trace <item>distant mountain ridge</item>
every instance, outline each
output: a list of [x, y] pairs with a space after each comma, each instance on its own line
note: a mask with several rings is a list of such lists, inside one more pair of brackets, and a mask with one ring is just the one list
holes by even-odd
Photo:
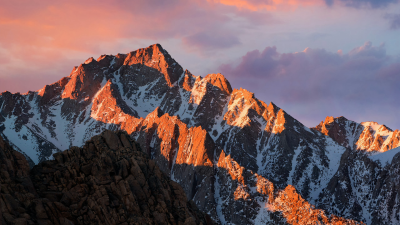
[[351, 149], [365, 151], [371, 154], [387, 151], [400, 146], [400, 131], [396, 130], [394, 131], [384, 125], [381, 125], [375, 122], [365, 122], [359, 123], [349, 120], [344, 117], [332, 118], [334, 117], [326, 117], [325, 121], [322, 121], [317, 127], [313, 128], [330, 137], [340, 144]]
[[[36, 163], [52, 158], [52, 154], [73, 146], [81, 146], [90, 138], [106, 129], [127, 131], [140, 145], [142, 149], [156, 161], [160, 169], [181, 185], [189, 198], [195, 202], [198, 207], [211, 215], [213, 219], [222, 223], [247, 224], [265, 223], [282, 223], [297, 224], [284, 216], [283, 211], [264, 210], [263, 202], [270, 197], [264, 196], [258, 201], [259, 193], [254, 185], [244, 183], [249, 177], [238, 183], [232, 178], [233, 170], [219, 165], [219, 161], [227, 156], [246, 171], [257, 179], [265, 179], [281, 191], [292, 186], [304, 200], [328, 210], [326, 216], [334, 211], [336, 215], [358, 220], [369, 221], [357, 211], [346, 213], [330, 208], [326, 199], [331, 186], [349, 156], [357, 149], [352, 147], [356, 136], [362, 134], [361, 125], [344, 122], [351, 128], [348, 135], [341, 135], [348, 128], [326, 121], [314, 129], [309, 129], [271, 102], [267, 104], [257, 99], [254, 94], [244, 89], [233, 89], [226, 78], [220, 74], [210, 74], [203, 78], [183, 69], [160, 45], [156, 44], [127, 54], [104, 55], [95, 60], [91, 58], [73, 70], [69, 76], [36, 92], [30, 92], [24, 95], [5, 92], [0, 95], [0, 133], [18, 150], [25, 153]], [[376, 137], [381, 134], [366, 131], [358, 146], [368, 149], [382, 148], [389, 149], [396, 145], [397, 132], [390, 133], [394, 143], [386, 144], [383, 136]], [[380, 218], [379, 209], [370, 207], [376, 218]], [[364, 144], [372, 141], [366, 137], [375, 137], [371, 145]], [[388, 222], [398, 221], [388, 218], [382, 219]], [[228, 183], [221, 184], [222, 179]]]

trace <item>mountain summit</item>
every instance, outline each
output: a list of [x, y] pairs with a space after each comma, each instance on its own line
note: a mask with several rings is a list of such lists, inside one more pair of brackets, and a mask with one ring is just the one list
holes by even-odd
[[381, 125], [375, 122], [365, 122], [359, 123], [349, 120], [344, 117], [332, 118], [334, 117], [326, 117], [325, 121], [322, 121], [317, 127], [313, 128], [330, 137], [343, 146], [356, 150], [360, 150], [368, 152], [372, 154], [379, 152], [384, 152], [400, 146], [400, 131], [396, 130], [394, 131], [384, 125]]

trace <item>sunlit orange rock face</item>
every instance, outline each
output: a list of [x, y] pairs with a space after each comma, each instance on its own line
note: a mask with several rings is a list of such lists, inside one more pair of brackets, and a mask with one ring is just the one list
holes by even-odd
[[195, 80], [193, 75], [187, 70], [185, 72], [184, 82], [183, 80], [182, 87], [183, 89], [189, 92], [192, 90]]
[[278, 113], [276, 123], [275, 121], [275, 126], [272, 132], [275, 133], [281, 133], [285, 128], [284, 126], [286, 121], [285, 119], [285, 115], [283, 110], [281, 108]]
[[[191, 127], [188, 131], [188, 135], [186, 139], [180, 142], [180, 146], [176, 160], [176, 164], [185, 164], [197, 166], [205, 166], [212, 167], [212, 162], [213, 152], [211, 151], [214, 147], [212, 146], [214, 145], [211, 138], [210, 138], [208, 133], [200, 127]], [[192, 149], [197, 149], [195, 150], [189, 151]]]
[[296, 190], [293, 186], [289, 185], [284, 190], [279, 192], [277, 197], [271, 207], [272, 209], [281, 211], [289, 224], [297, 225], [310, 224], [321, 224], [344, 225], [349, 225], [364, 224], [353, 220], [350, 220], [332, 215], [328, 218], [323, 210], [317, 209], [306, 201], [298, 194]]
[[106, 123], [120, 124], [127, 121], [131, 120], [135, 120], [136, 118], [127, 113], [122, 110], [120, 104], [117, 103], [119, 93], [115, 91], [115, 86], [111, 82], [107, 82], [104, 87], [100, 89], [92, 101], [91, 113], [91, 117], [99, 121]]
[[96, 120], [101, 122], [110, 124], [114, 124], [118, 126], [122, 129], [130, 133], [137, 130], [139, 125], [143, 120], [131, 115], [134, 114], [127, 105], [122, 102], [120, 98], [119, 93], [114, 89], [118, 88], [110, 82], [107, 82], [97, 93], [93, 98], [91, 108], [91, 112], [90, 117]]
[[42, 97], [41, 102], [42, 100], [42, 104], [46, 104], [47, 103], [52, 99], [60, 94], [63, 90], [63, 89], [68, 82], [69, 80], [69, 78], [65, 77], [60, 80], [54, 83], [49, 85], [44, 85], [46, 86], [38, 91], [38, 95]]
[[138, 64], [144, 65], [155, 69], [164, 74], [165, 79], [170, 87], [179, 79], [179, 74], [174, 73], [173, 69], [167, 61], [164, 51], [160, 45], [156, 44], [148, 48], [139, 49], [139, 50], [131, 52], [125, 57], [124, 65], [129, 66], [133, 65]]
[[252, 120], [248, 117], [252, 114], [256, 114], [262, 116], [264, 111], [267, 106], [264, 102], [260, 101], [255, 98], [253, 93], [241, 88], [240, 90], [236, 89], [232, 92], [228, 107], [228, 111], [224, 116], [224, 120], [230, 125], [244, 128], [243, 127], [250, 124]]
[[[218, 160], [217, 167], [220, 168], [225, 169], [230, 176], [232, 180], [236, 180], [239, 184], [237, 188], [234, 193], [234, 199], [236, 200], [241, 199], [245, 200], [251, 198], [248, 180], [249, 178], [245, 172], [249, 173], [245, 168], [241, 166], [228, 155], [227, 156], [223, 150], [220, 155]], [[273, 199], [274, 187], [273, 183], [269, 181], [261, 176], [250, 171], [251, 176], [255, 176], [257, 181], [256, 183], [257, 191], [262, 194], [266, 196], [271, 200]]]
[[208, 133], [200, 127], [192, 127], [188, 128], [186, 124], [179, 120], [177, 116], [171, 116], [163, 113], [159, 107], [158, 107], [145, 118], [136, 118], [126, 113], [120, 108], [116, 98], [114, 98], [111, 83], [107, 83], [94, 98], [92, 108], [92, 113], [91, 117], [99, 121], [111, 123], [118, 125], [124, 130], [131, 134], [134, 132], [142, 137], [138, 138], [149, 155], [154, 154], [155, 148], [160, 148], [159, 153], [163, 160], [168, 160], [168, 169], [171, 169], [173, 163], [197, 166], [207, 166], [212, 167], [212, 163], [214, 144]]
[[313, 128], [330, 137], [340, 144], [351, 149], [360, 150], [368, 152], [384, 152], [389, 150], [400, 146], [399, 139], [400, 141], [400, 131], [398, 130], [393, 131], [389, 128], [384, 125], [381, 125], [375, 122], [364, 122], [360, 124], [346, 119], [347, 118], [341, 117], [336, 118], [328, 117], [316, 127]]
[[181, 101], [181, 106], [177, 105], [176, 108], [166, 106], [163, 110], [170, 114], [179, 115], [182, 121], [190, 126], [200, 126], [207, 131], [210, 132], [213, 126], [217, 123], [219, 118], [222, 116], [222, 112], [227, 103], [232, 90], [231, 86], [224, 76], [220, 74], [210, 74], [205, 77], [197, 76], [192, 75], [188, 70], [185, 73], [178, 83], [180, 90], [177, 91], [177, 95], [169, 100], [175, 104], [179, 101]]
[[351, 139], [346, 138], [350, 135], [346, 133], [356, 134], [359, 130], [360, 128], [358, 124], [354, 122], [350, 121], [343, 117], [341, 117], [335, 118], [327, 116], [325, 120], [320, 123], [315, 129], [328, 136], [329, 136], [337, 142], [342, 145], [346, 147], [351, 147], [354, 145], [354, 141]]
[[400, 129], [399, 131], [398, 129], [394, 131], [390, 139], [385, 143], [387, 144], [383, 146], [383, 151], [387, 151], [391, 149], [396, 148], [400, 146]]
[[220, 168], [222, 168], [226, 169], [234, 181], [235, 180], [236, 180], [243, 185], [245, 185], [245, 181], [243, 175], [245, 168], [240, 166], [240, 165], [231, 158], [229, 154], [228, 157], [223, 150], [222, 151], [219, 158], [217, 166]]
[[65, 86], [62, 94], [62, 98], [77, 99], [84, 99], [88, 97], [92, 98], [101, 87], [101, 83], [103, 79], [102, 75], [103, 71], [99, 67], [98, 62], [92, 58], [91, 58], [82, 64], [78, 67], [70, 74], [68, 83]]
[[227, 94], [231, 94], [232, 92], [232, 88], [230, 84], [227, 80], [222, 74], [218, 73], [219, 74], [210, 74], [208, 75], [204, 78], [206, 82], [220, 89], [223, 93]]
[[399, 134], [399, 130], [393, 131], [389, 128], [384, 125], [381, 125], [375, 122], [364, 122], [360, 124], [364, 127], [364, 128], [356, 144], [357, 150], [365, 150], [369, 152], [374, 151], [384, 152], [399, 146], [399, 142], [400, 138]]
[[232, 93], [228, 106], [228, 110], [224, 116], [224, 120], [230, 125], [240, 127], [249, 126], [254, 121], [253, 117], [257, 117], [261, 118], [267, 122], [265, 129], [270, 132], [278, 133], [282, 132], [285, 128], [286, 118], [287, 116], [283, 110], [279, 108], [271, 102], [269, 105], [255, 98], [254, 94], [245, 89], [239, 88], [241, 89], [234, 89]]
[[310, 224], [319, 224], [317, 223], [327, 224], [330, 222], [322, 210], [314, 209], [314, 206], [311, 205], [306, 201], [298, 194], [293, 186], [289, 185], [284, 190], [279, 192], [278, 196], [274, 203], [276, 203], [269, 206], [274, 210], [282, 211], [284, 216], [289, 224], [297, 225], [309, 223]]
[[[181, 67], [173, 62], [175, 62], [165, 51], [158, 43], [147, 48], [143, 48], [126, 54], [118, 54], [114, 56], [106, 55], [100, 56], [97, 60], [90, 58], [78, 67], [75, 67], [69, 76], [69, 80], [64, 89], [61, 98], [78, 99], [92, 98], [101, 87], [101, 82], [105, 79], [106, 82], [109, 78], [104, 78], [104, 71], [113, 72], [118, 69], [127, 69], [129, 74], [134, 72], [132, 71], [141, 71], [152, 75], [147, 75], [147, 78], [143, 78], [148, 82], [152, 79], [156, 79], [159, 75], [163, 76], [166, 83], [170, 88], [178, 80], [183, 71]], [[127, 85], [124, 82], [123, 85]]]
[[[135, 131], [138, 135], [138, 140], [142, 145], [146, 147], [145, 151], [152, 155], [161, 168], [172, 176], [174, 172], [174, 167], [181, 165], [192, 165], [192, 171], [204, 170], [203, 167], [208, 167], [212, 170], [213, 165], [212, 161], [213, 153], [215, 147], [207, 132], [199, 127], [193, 127], [189, 128], [175, 116], [172, 117], [158, 109], [151, 113], [144, 119], [142, 119]], [[318, 224], [318, 221], [331, 221], [330, 217], [327, 217], [322, 210], [316, 210], [295, 191], [294, 187], [290, 186], [283, 191], [279, 191], [274, 187], [273, 183], [263, 177], [244, 168], [222, 150], [218, 160], [217, 167], [224, 170], [231, 180], [237, 182], [238, 184], [232, 194], [232, 200], [237, 201], [252, 201], [255, 193], [250, 190], [253, 186], [255, 191], [265, 197], [265, 204], [261, 207], [266, 207], [273, 212], [281, 212], [285, 219], [291, 224]], [[194, 181], [190, 179], [181, 182], [190, 184]], [[340, 218], [346, 224], [350, 224], [347, 220]], [[193, 193], [188, 195], [192, 197], [196, 194]], [[208, 179], [214, 176], [210, 173]], [[190, 187], [184, 187], [187, 191]]]
[[[242, 165], [246, 168], [255, 171], [270, 166], [274, 168], [265, 168], [265, 172], [275, 173], [275, 169], [278, 173], [282, 173], [281, 177], [275, 176], [277, 179], [281, 179], [281, 183], [285, 182], [288, 175], [287, 171], [291, 168], [290, 161], [286, 164], [274, 165], [265, 163], [263, 166], [264, 158], [269, 157], [268, 154], [272, 155], [277, 154], [272, 151], [267, 151], [262, 149], [274, 149], [285, 158], [294, 153], [287, 149], [282, 148], [284, 144], [280, 146], [272, 146], [278, 143], [292, 142], [286, 146], [299, 145], [296, 139], [284, 137], [287, 135], [294, 136], [289, 134], [295, 131], [293, 125], [298, 124], [299, 128], [304, 126], [297, 122], [281, 109], [272, 103], [267, 104], [257, 99], [254, 94], [244, 89], [235, 89], [231, 94], [223, 115], [221, 126], [222, 132], [218, 129], [212, 131], [218, 145], [234, 158]], [[285, 135], [282, 131], [288, 131]], [[264, 155], [259, 155], [262, 151]], [[258, 156], [259, 161], [255, 160]], [[277, 156], [270, 156], [276, 158]]]
[[208, 133], [200, 127], [194, 127], [188, 128], [186, 124], [182, 123], [176, 116], [171, 117], [167, 114], [163, 114], [159, 108], [157, 109], [142, 121], [136, 130], [145, 140], [144, 146], [146, 147], [148, 153], [151, 154], [152, 148], [154, 148], [154, 143], [150, 143], [154, 140], [154, 136], [156, 136], [156, 142], [159, 142], [160, 146], [160, 152], [163, 157], [169, 161], [170, 170], [173, 162], [177, 164], [184, 164], [196, 166], [207, 166], [212, 167], [214, 144]]

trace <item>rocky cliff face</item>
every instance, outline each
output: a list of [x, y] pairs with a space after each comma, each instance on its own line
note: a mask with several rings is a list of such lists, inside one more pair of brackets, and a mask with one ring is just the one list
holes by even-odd
[[[255, 200], [250, 204], [235, 197], [234, 179], [229, 178], [229, 171], [218, 167], [222, 152], [232, 158], [240, 167], [267, 180], [275, 185], [276, 190], [286, 190], [289, 184], [309, 205], [319, 202], [338, 170], [347, 147], [352, 144], [346, 139], [338, 143], [335, 135], [324, 135], [318, 130], [309, 129], [272, 102], [268, 104], [256, 98], [253, 93], [243, 89], [233, 89], [225, 77], [220, 74], [210, 74], [205, 77], [196, 76], [185, 70], [158, 44], [126, 54], [104, 55], [95, 60], [91, 58], [73, 70], [69, 76], [36, 92], [30, 92], [24, 95], [5, 92], [0, 95], [0, 132], [16, 149], [30, 157], [35, 164], [52, 158], [54, 154], [72, 146], [81, 146], [94, 135], [99, 134], [105, 129], [116, 130], [124, 130], [139, 143], [142, 149], [159, 165], [161, 170], [182, 186], [189, 199], [193, 200], [198, 207], [208, 213], [216, 220], [222, 223], [258, 223], [258, 216], [266, 206]], [[274, 220], [294, 224], [278, 213], [274, 213], [281, 219]], [[224, 206], [223, 199], [232, 199], [231, 204]], [[229, 186], [224, 189], [222, 179]], [[241, 216], [232, 218], [233, 213]], [[250, 213], [242, 215], [245, 211]]]
[[188, 201], [182, 188], [160, 171], [157, 165], [144, 153], [138, 150], [139, 146], [124, 132], [117, 132], [105, 131], [101, 134], [88, 140], [82, 148], [75, 147], [54, 155], [55, 160], [42, 162], [29, 171], [29, 166], [23, 155], [15, 151], [0, 137], [1, 179], [0, 218], [1, 224], [134, 224], [214, 224], [209, 216], [199, 211], [193, 202]]
[[317, 126], [318, 127], [312, 128], [330, 137], [338, 143], [345, 147], [355, 150], [360, 150], [365, 152], [369, 152], [369, 154], [374, 154], [378, 152], [384, 152], [400, 146], [400, 131], [396, 130], [394, 131], [384, 125], [381, 125], [375, 122], [365, 122], [359, 123], [349, 120], [344, 117], [332, 118], [334, 117], [328, 117]]
[[[246, 169], [238, 164], [231, 156], [221, 152], [217, 166], [216, 194], [219, 210], [222, 215], [220, 217], [222, 222], [226, 220], [235, 224], [294, 224], [298, 225], [305, 224], [362, 224], [357, 221], [346, 219], [333, 215], [327, 216], [323, 210], [317, 209], [303, 198], [301, 196], [292, 185], [288, 185], [285, 189], [278, 189], [272, 182], [258, 174]], [[229, 214], [232, 218], [227, 218]], [[229, 196], [228, 198], [222, 196]]]

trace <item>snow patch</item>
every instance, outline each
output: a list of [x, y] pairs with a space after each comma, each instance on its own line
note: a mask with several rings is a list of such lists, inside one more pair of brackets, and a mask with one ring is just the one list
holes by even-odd
[[387, 164], [391, 164], [393, 158], [396, 154], [400, 152], [400, 147], [384, 152], [379, 152], [374, 154], [368, 157], [371, 159], [371, 160], [380, 162], [382, 166], [385, 166]]
[[217, 173], [216, 175], [215, 178], [215, 192], [214, 197], [217, 202], [216, 210], [217, 214], [218, 217], [222, 225], [228, 224], [227, 223], [223, 214], [222, 209], [223, 201], [221, 196], [220, 195], [221, 190], [221, 186], [219, 182], [219, 178]]

